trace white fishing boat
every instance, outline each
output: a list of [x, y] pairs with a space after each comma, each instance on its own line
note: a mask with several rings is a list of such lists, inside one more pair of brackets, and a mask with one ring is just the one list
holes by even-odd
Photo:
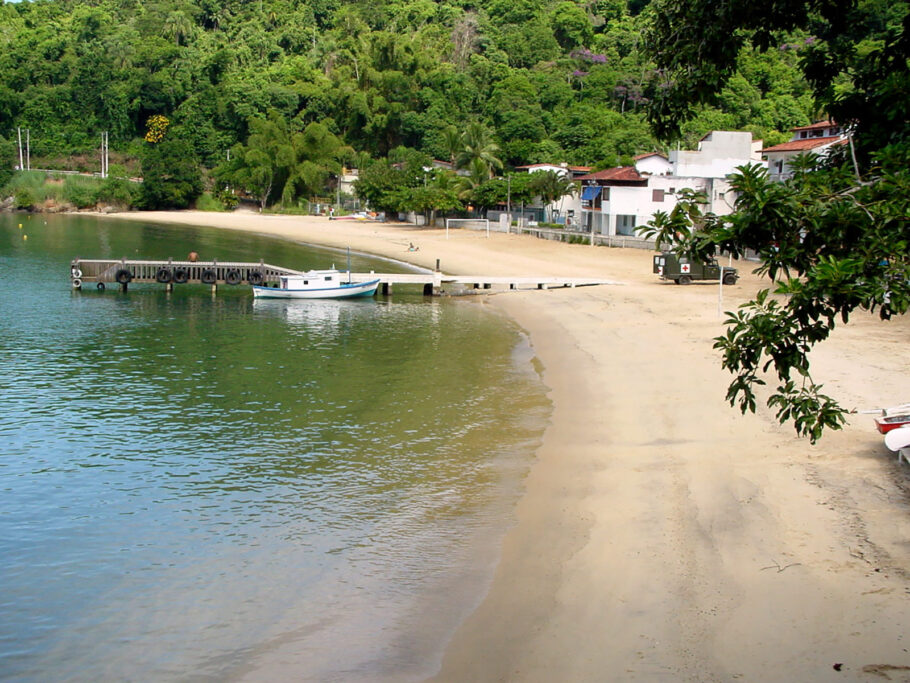
[[338, 299], [373, 296], [381, 280], [377, 279], [366, 282], [356, 283], [350, 282], [350, 272], [332, 270], [312, 270], [300, 275], [280, 276], [278, 285], [273, 287], [252, 285], [254, 297], [261, 298], [302, 299]]

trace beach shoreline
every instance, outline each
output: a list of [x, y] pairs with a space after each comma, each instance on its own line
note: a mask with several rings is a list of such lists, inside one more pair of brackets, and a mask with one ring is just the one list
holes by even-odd
[[[114, 218], [234, 229], [378, 255], [433, 269], [438, 258], [444, 272], [462, 274], [595, 277], [619, 281], [622, 285], [496, 294], [483, 300], [507, 314], [528, 333], [553, 405], [553, 415], [524, 486], [489, 592], [448, 645], [437, 681], [708, 680], [881, 680], [882, 672], [910, 676], [910, 643], [903, 639], [910, 617], [903, 607], [910, 589], [910, 472], [888, 453], [869, 416], [855, 415], [843, 431], [827, 435], [817, 447], [797, 438], [765, 409], [744, 417], [723, 401], [728, 377], [710, 340], [723, 331], [721, 313], [748, 299], [762, 285], [749, 264], [737, 264], [743, 276], [738, 286], [724, 288], [721, 305], [717, 285], [676, 286], [659, 282], [650, 269], [651, 252], [563, 244], [521, 236], [460, 231], [446, 239], [445, 231], [400, 225], [246, 213], [144, 212], [110, 215]], [[910, 368], [910, 319], [885, 322], [860, 314], [813, 353], [813, 372], [846, 405], [865, 408], [904, 402]]]

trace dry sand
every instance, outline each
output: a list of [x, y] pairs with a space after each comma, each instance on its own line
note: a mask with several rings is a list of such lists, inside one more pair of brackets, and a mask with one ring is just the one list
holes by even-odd
[[[723, 401], [728, 378], [710, 341], [723, 331], [716, 285], [673, 286], [651, 275], [651, 252], [563, 244], [510, 235], [457, 232], [447, 241], [442, 230], [323, 219], [187, 212], [120, 214], [116, 217], [211, 226], [271, 234], [300, 241], [354, 249], [432, 267], [438, 257], [445, 273], [605, 277], [624, 285], [497, 294], [484, 301], [509, 313], [529, 334], [555, 407], [487, 596], [450, 642], [437, 678], [443, 681], [729, 681], [910, 680], [910, 467], [898, 465], [867, 415], [853, 415], [845, 428], [812, 447], [760, 407], [756, 415], [742, 416]], [[813, 372], [845, 406], [867, 408], [910, 401], [910, 318], [885, 323], [860, 314], [813, 354]], [[736, 287], [724, 288], [726, 311], [751, 296], [761, 282], [748, 272]]]

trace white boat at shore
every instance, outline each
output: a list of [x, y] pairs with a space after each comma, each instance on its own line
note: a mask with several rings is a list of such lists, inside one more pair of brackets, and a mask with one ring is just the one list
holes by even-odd
[[345, 282], [344, 277], [349, 277], [349, 273], [333, 269], [329, 270], [312, 270], [300, 275], [281, 276], [277, 287], [260, 286], [256, 285], [252, 286], [254, 297], [261, 298], [300, 299], [340, 299], [373, 296], [378, 286], [380, 279], [359, 283]]

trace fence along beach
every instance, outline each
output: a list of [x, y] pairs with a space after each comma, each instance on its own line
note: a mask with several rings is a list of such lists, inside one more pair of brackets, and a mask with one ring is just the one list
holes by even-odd
[[[431, 268], [439, 257], [449, 272], [482, 272], [503, 276], [563, 273], [622, 282], [622, 286], [506, 293], [479, 300], [511, 315], [529, 334], [555, 408], [527, 481], [486, 598], [452, 637], [437, 680], [638, 680], [669, 679], [828, 680], [835, 665], [854, 679], [910, 667], [904, 634], [910, 625], [905, 603], [910, 572], [908, 475], [885, 448], [867, 416], [854, 416], [846, 427], [811, 447], [761, 406], [756, 415], [742, 416], [723, 401], [728, 381], [710, 341], [723, 330], [713, 286], [680, 287], [659, 282], [651, 272], [651, 254], [645, 250], [597, 248], [495, 233], [490, 238], [457, 231], [446, 241], [444, 231], [375, 223], [333, 222], [320, 218], [163, 212], [118, 215], [126, 219], [215, 226], [377, 254]], [[902, 403], [910, 373], [910, 322], [906, 317], [886, 323], [858, 314], [812, 354], [813, 371], [847, 407]], [[725, 309], [732, 310], [764, 285], [741, 263], [739, 285], [725, 289]], [[269, 663], [257, 675], [269, 676]]]

